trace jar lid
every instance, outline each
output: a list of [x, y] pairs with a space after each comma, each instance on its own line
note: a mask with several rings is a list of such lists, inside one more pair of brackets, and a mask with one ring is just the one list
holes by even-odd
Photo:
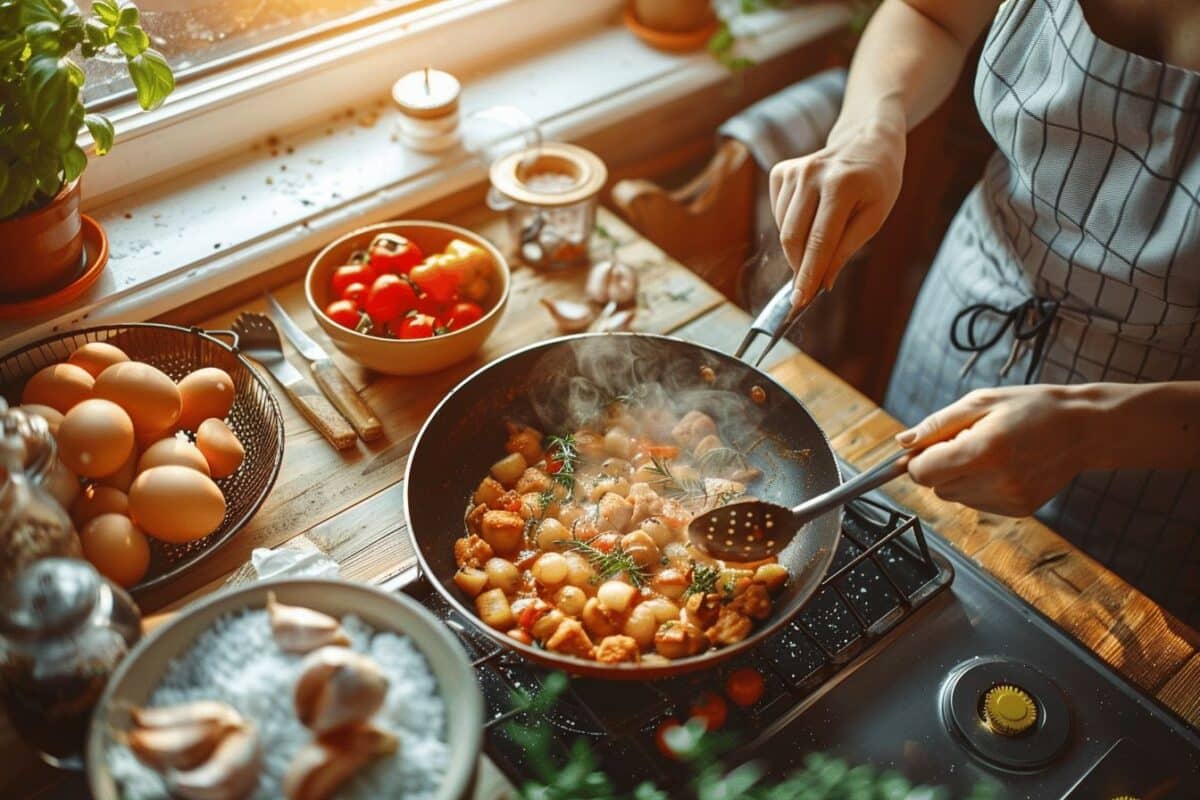
[[44, 558], [33, 563], [0, 589], [0, 631], [10, 636], [22, 638], [57, 635], [68, 631], [82, 623], [93, 610], [101, 587], [100, 577], [91, 565], [81, 560], [65, 558]]
[[543, 144], [536, 151], [524, 150], [508, 154], [493, 163], [489, 176], [492, 184], [499, 192], [517, 202], [539, 207], [556, 207], [576, 204], [594, 197], [602, 190], [607, 179], [607, 168], [600, 158], [586, 149], [570, 144], [552, 142]]
[[457, 111], [461, 87], [460, 83], [452, 74], [439, 70], [427, 68], [406, 74], [396, 81], [392, 89], [393, 100], [404, 114], [413, 117], [425, 119], [434, 119], [444, 117]]

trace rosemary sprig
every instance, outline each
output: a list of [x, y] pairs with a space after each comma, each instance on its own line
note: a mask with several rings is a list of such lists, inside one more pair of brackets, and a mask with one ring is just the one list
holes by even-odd
[[547, 436], [548, 445], [545, 449], [548, 454], [553, 450], [555, 460], [561, 462], [560, 468], [551, 475], [552, 479], [567, 489], [568, 493], [573, 493], [575, 485], [575, 472], [579, 459], [579, 455], [573, 435], [569, 434], [563, 436]]
[[656, 489], [669, 496], [680, 498], [706, 499], [707, 493], [703, 480], [677, 477], [671, 470], [668, 462], [655, 456], [652, 460], [649, 470], [658, 476], [653, 482]]
[[745, 455], [731, 447], [723, 446], [709, 449], [697, 459], [697, 469], [706, 474], [730, 472], [737, 470], [748, 469], [750, 465]]
[[717, 568], [706, 564], [693, 562], [692, 581], [683, 594], [685, 599], [695, 594], [703, 595], [715, 592], [720, 573]]
[[618, 544], [609, 552], [602, 551], [590, 544], [590, 540], [586, 541], [574, 537], [570, 539], [554, 542], [585, 556], [596, 571], [599, 580], [606, 580], [624, 572], [631, 584], [638, 588], [645, 586], [648, 580], [645, 570]]

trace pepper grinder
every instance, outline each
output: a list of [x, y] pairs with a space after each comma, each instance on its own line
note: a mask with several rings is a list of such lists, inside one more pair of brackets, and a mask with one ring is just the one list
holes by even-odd
[[401, 140], [407, 146], [418, 151], [430, 153], [448, 149], [458, 144], [460, 140], [458, 105], [461, 89], [459, 81], [449, 73], [429, 67], [404, 75], [393, 85], [392, 96], [401, 113], [399, 127]]

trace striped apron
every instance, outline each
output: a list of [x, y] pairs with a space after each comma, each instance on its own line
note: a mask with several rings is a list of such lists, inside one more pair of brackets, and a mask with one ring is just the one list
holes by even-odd
[[[977, 109], [999, 149], [954, 219], [917, 300], [888, 391], [886, 407], [908, 425], [976, 388], [1023, 383], [1143, 382], [1200, 379], [1200, 235], [1196, 200], [1200, 189], [1200, 74], [1133, 54], [1097, 38], [1076, 0], [1010, 0], [1001, 6], [984, 47], [975, 84]], [[1125, 470], [1083, 473], [1036, 514], [1044, 522], [1196, 628], [1200, 622], [1200, 472]]]

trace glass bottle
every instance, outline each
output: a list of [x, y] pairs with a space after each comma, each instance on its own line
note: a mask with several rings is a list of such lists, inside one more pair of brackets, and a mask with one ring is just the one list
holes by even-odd
[[0, 700], [15, 731], [54, 767], [82, 769], [82, 752], [91, 713], [110, 675], [140, 636], [140, 615], [129, 594], [105, 579], [86, 561], [68, 558], [41, 558], [20, 572], [13, 581], [0, 583]]

